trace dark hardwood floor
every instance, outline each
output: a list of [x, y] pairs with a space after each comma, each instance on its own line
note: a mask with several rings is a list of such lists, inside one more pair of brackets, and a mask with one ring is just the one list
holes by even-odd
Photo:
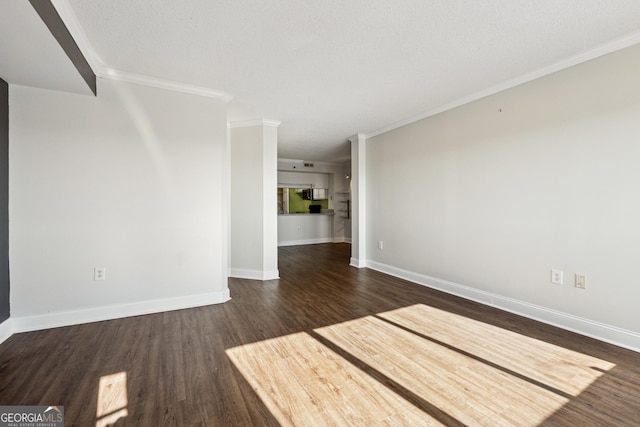
[[565, 425], [640, 426], [640, 354], [372, 271], [348, 266], [350, 246], [343, 243], [280, 248], [280, 280], [264, 282], [230, 279], [231, 301], [224, 304], [20, 334], [0, 344], [0, 405], [64, 405], [66, 426], [126, 426], [380, 425]]

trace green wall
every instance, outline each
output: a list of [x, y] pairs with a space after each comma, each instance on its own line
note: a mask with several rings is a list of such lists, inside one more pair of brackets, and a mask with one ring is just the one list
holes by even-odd
[[321, 209], [328, 209], [328, 200], [320, 200], [316, 201], [306, 200], [302, 199], [302, 193], [296, 193], [296, 188], [289, 188], [289, 213], [309, 213], [309, 205], [321, 205]]

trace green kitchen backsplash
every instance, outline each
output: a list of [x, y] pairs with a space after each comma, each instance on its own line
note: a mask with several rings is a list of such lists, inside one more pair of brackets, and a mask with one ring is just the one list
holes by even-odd
[[321, 209], [328, 209], [328, 200], [319, 200], [315, 201], [307, 200], [302, 199], [302, 193], [296, 193], [296, 188], [289, 188], [289, 213], [309, 213], [309, 205], [321, 205]]

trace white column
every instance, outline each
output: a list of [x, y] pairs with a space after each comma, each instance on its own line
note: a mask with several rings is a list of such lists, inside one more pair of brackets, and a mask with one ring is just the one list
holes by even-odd
[[361, 268], [366, 266], [366, 150], [365, 144], [366, 140], [363, 134], [357, 134], [348, 139], [351, 141], [352, 173], [351, 189], [352, 197], [352, 251], [350, 265]]
[[265, 120], [256, 121], [230, 123], [231, 169], [230, 247], [230, 276], [260, 280], [279, 279], [277, 247], [277, 128], [280, 122]]
[[263, 229], [264, 233], [263, 244], [263, 264], [264, 280], [279, 279], [278, 262], [278, 247], [277, 194], [277, 146], [278, 138], [277, 129], [280, 123], [277, 121], [265, 121], [263, 127], [263, 187]]

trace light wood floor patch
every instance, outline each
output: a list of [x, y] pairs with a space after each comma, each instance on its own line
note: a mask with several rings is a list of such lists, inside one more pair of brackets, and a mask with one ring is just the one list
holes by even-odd
[[306, 333], [299, 333], [229, 349], [226, 353], [282, 425], [303, 426], [334, 425], [356, 425], [363, 426], [386, 425], [442, 425], [408, 402], [349, 363]]
[[483, 425], [507, 423], [517, 420], [517, 426], [535, 426], [568, 402], [566, 398], [487, 365], [475, 359], [423, 338], [373, 316], [367, 317], [317, 329], [316, 332], [415, 393], [424, 399], [447, 411], [453, 417], [466, 425]]
[[419, 334], [429, 337], [499, 366], [571, 395], [576, 396], [602, 375], [603, 371], [607, 371], [615, 367], [613, 363], [574, 351], [482, 322], [434, 308], [423, 304], [418, 304], [412, 306], [378, 314], [378, 316], [414, 331]]

